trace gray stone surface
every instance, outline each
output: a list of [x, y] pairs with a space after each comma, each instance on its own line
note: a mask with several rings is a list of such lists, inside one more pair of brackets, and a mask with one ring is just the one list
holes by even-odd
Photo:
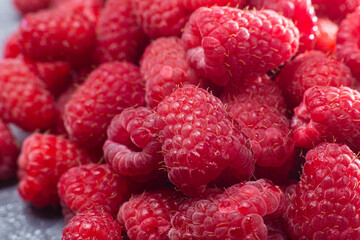
[[[22, 201], [19, 196], [17, 190], [17, 183], [15, 180], [7, 183], [0, 183], [0, 240], [60, 240], [62, 235], [62, 230], [65, 225], [59, 209], [38, 209], [33, 207], [29, 204]], [[11, 0], [0, 0], [0, 54], [2, 59], [2, 51], [4, 43], [8, 36], [17, 29], [21, 17], [17, 13], [11, 4]], [[17, 136], [21, 138], [23, 136]]]

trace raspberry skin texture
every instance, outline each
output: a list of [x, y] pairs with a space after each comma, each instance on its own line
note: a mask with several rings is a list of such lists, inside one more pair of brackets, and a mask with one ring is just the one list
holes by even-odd
[[305, 92], [303, 101], [295, 110], [295, 114], [291, 121], [291, 125], [294, 132], [293, 135], [295, 143], [295, 146], [310, 149], [322, 142], [334, 142], [346, 144], [355, 151], [358, 151], [360, 147], [360, 138], [358, 132], [360, 129], [359, 121], [360, 117], [359, 112], [360, 107], [359, 103], [360, 95], [358, 91], [345, 87], [329, 87], [319, 86], [317, 87], [312, 87]]
[[233, 102], [228, 104], [228, 110], [231, 116], [238, 121], [242, 131], [252, 140], [252, 147], [254, 154], [254, 160], [256, 165], [267, 167], [279, 167], [292, 158], [294, 153], [294, 142], [290, 130], [289, 121], [285, 115], [281, 114], [275, 109], [275, 110], [264, 103], [254, 100], [250, 97], [245, 96], [245, 98], [238, 98], [240, 101]]
[[344, 62], [351, 70], [354, 77], [359, 81], [360, 77], [360, 71], [358, 67], [360, 63], [360, 33], [359, 35], [360, 27], [360, 8], [358, 10], [351, 14], [340, 23], [337, 35], [336, 42], [336, 55], [339, 60]]
[[121, 234], [121, 226], [109, 213], [98, 210], [88, 210], [90, 211], [85, 211], [78, 214], [73, 218], [70, 221], [67, 225], [63, 230], [62, 240], [86, 240], [90, 239], [95, 240], [122, 240], [123, 238]]
[[359, 218], [360, 194], [358, 186], [360, 178], [360, 162], [356, 155], [345, 145], [341, 145], [333, 143], [321, 143], [314, 149], [309, 151], [306, 156], [306, 160], [300, 182], [296, 184], [295, 191], [290, 197], [288, 205], [284, 214], [284, 222], [289, 236], [293, 239], [343, 239], [354, 240], [360, 238]]
[[202, 193], [208, 183], [218, 177], [225, 168], [230, 167], [237, 170], [239, 176], [245, 176], [249, 177], [253, 171], [253, 156], [249, 139], [241, 131], [239, 126], [226, 111], [221, 101], [206, 91], [190, 84], [176, 90], [170, 95], [165, 98], [157, 107], [159, 133], [162, 144], [162, 150], [170, 181], [184, 193], [189, 196], [195, 196]]
[[116, 61], [124, 61], [137, 62], [141, 56], [142, 52], [146, 45], [148, 40], [143, 32], [140, 24], [136, 20], [135, 11], [132, 7], [132, 0], [109, 0], [102, 11], [97, 26], [97, 31], [95, 53], [96, 62], [100, 63]]
[[17, 58], [20, 54], [21, 56], [21, 51], [19, 41], [19, 32], [17, 31], [15, 32], [7, 38], [3, 48], [3, 58]]
[[170, 221], [172, 215], [176, 212], [178, 199], [182, 198], [180, 194], [172, 190], [168, 190], [160, 190], [153, 192], [145, 192], [141, 194], [133, 196], [129, 201], [124, 203], [120, 208], [117, 218], [121, 225], [125, 227], [127, 234], [131, 240], [136, 240], [148, 239], [157, 240], [169, 239], [167, 234], [171, 227]]
[[332, 54], [335, 53], [336, 47], [336, 38], [339, 27], [336, 23], [327, 18], [319, 18], [317, 22], [317, 25], [318, 29], [316, 38], [315, 43], [315, 49], [323, 52], [328, 54]]
[[31, 72], [27, 65], [17, 59], [6, 59], [0, 62], [0, 86], [2, 90], [0, 94], [0, 117], [6, 122], [10, 122], [15, 124], [27, 131], [33, 131], [37, 129], [44, 130], [48, 129], [54, 124], [57, 114], [54, 99], [50, 92], [47, 91], [43, 82], [35, 75]]
[[284, 96], [288, 101], [289, 108], [293, 108], [297, 106], [301, 103], [304, 93], [308, 88], [316, 86], [328, 86], [341, 87], [339, 86], [353, 87], [354, 83], [354, 78], [352, 77], [351, 70], [343, 63], [335, 58], [326, 56], [328, 55], [319, 51], [312, 50], [306, 53], [298, 55], [295, 59], [288, 63], [280, 72], [276, 80], [284, 93]]
[[23, 13], [23, 15], [30, 12], [35, 12], [42, 9], [49, 7], [51, 0], [12, 0], [13, 4], [22, 15]]
[[182, 41], [188, 50], [187, 55], [191, 64], [200, 75], [211, 80], [219, 86], [226, 86], [232, 79], [240, 78], [247, 75], [265, 73], [270, 70], [275, 69], [290, 59], [297, 51], [299, 44], [299, 31], [291, 21], [271, 10], [257, 11], [245, 11], [238, 9], [226, 7], [214, 7], [210, 8], [202, 7], [195, 11], [191, 16], [182, 36]]
[[191, 11], [194, 11], [199, 8], [202, 7], [220, 6], [226, 6], [240, 8], [244, 7], [246, 0], [181, 0], [182, 4], [186, 7], [185, 8]]
[[149, 175], [154, 171], [160, 168], [160, 162], [163, 162], [163, 156], [161, 153], [161, 144], [158, 138], [155, 123], [156, 118], [150, 108], [146, 107], [141, 107], [137, 108], [127, 108], [118, 115], [114, 117], [107, 131], [108, 140], [105, 143], [103, 148], [105, 160], [112, 166], [115, 172], [125, 176], [134, 176]]
[[121, 113], [125, 108], [133, 106], [141, 106], [145, 104], [144, 82], [141, 76], [139, 68], [131, 63], [123, 62], [106, 63], [101, 65], [90, 74], [87, 79], [76, 91], [69, 102], [66, 104], [63, 116], [65, 127], [71, 139], [87, 148], [96, 147], [101, 147], [106, 139], [106, 131], [113, 117], [117, 114]]
[[299, 48], [298, 52], [304, 52], [312, 49], [314, 44], [314, 40], [316, 36], [317, 30], [316, 24], [317, 18], [313, 7], [311, 1], [305, 0], [251, 0], [249, 6], [250, 8], [263, 9], [267, 9], [275, 11], [287, 18], [291, 19], [295, 25], [298, 29], [300, 34], [300, 39]]
[[57, 186], [59, 179], [64, 172], [71, 168], [85, 164], [92, 160], [88, 154], [77, 145], [62, 137], [50, 134], [44, 134], [34, 133], [25, 139], [22, 146], [22, 150], [18, 159], [18, 177], [20, 181], [18, 188], [19, 193], [23, 200], [31, 203], [37, 207], [43, 207], [49, 205], [54, 205], [59, 203], [59, 198], [57, 192]]
[[343, 19], [349, 14], [355, 11], [358, 6], [360, 6], [360, 1], [358, 0], [312, 0], [312, 4], [313, 4], [316, 11], [316, 14], [321, 17], [327, 17], [332, 20], [335, 21], [339, 22]]
[[61, 202], [70, 208], [75, 213], [86, 210], [102, 209], [109, 212], [115, 217], [121, 204], [125, 199], [125, 194], [127, 191], [127, 180], [114, 172], [109, 164], [104, 164], [98, 165], [93, 163], [89, 163], [78, 167], [74, 167], [70, 169], [61, 176], [58, 185], [58, 192]]
[[151, 108], [155, 107], [163, 99], [179, 86], [182, 86], [188, 84], [198, 85], [200, 83], [200, 79], [197, 75], [194, 69], [190, 68], [190, 64], [186, 58], [186, 51], [182, 44], [180, 39], [176, 37], [164, 37], [157, 39], [147, 46], [140, 63], [140, 68], [142, 75], [146, 82], [145, 88], [146, 90], [146, 101]]
[[13, 135], [5, 123], [1, 120], [0, 121], [0, 181], [6, 180], [14, 176], [15, 176], [16, 170], [16, 165], [17, 157], [19, 153], [19, 148], [17, 143]]
[[165, 36], [180, 36], [185, 25], [188, 20], [189, 16], [188, 12], [182, 4], [180, 0], [169, 0], [165, 1], [159, 0], [133, 0], [133, 6], [136, 11], [137, 21], [141, 24], [142, 28], [145, 33], [149, 38], [154, 39]]
[[57, 9], [52, 10], [45, 10], [29, 14], [24, 17], [20, 24], [20, 43], [23, 54], [28, 58], [39, 61], [47, 61], [68, 60], [77, 65], [85, 64], [87, 58], [93, 47], [95, 38], [95, 24], [89, 20], [85, 14], [76, 13], [72, 11], [64, 11]]

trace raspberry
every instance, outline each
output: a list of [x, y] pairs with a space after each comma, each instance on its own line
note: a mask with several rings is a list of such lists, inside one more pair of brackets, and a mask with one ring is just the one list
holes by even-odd
[[336, 36], [339, 28], [338, 25], [327, 18], [319, 18], [317, 23], [318, 31], [317, 36], [315, 42], [315, 49], [322, 51], [322, 52], [331, 54], [335, 52], [336, 44]]
[[288, 63], [280, 72], [279, 76], [277, 77], [277, 81], [283, 91], [285, 97], [288, 101], [289, 107], [292, 108], [300, 104], [302, 100], [305, 91], [309, 88], [315, 86], [336, 86], [334, 87], [346, 86], [351, 87], [355, 83], [350, 70], [346, 65], [332, 57], [328, 57], [322, 52], [313, 50], [303, 54], [298, 55], [293, 61]]
[[1, 120], [0, 121], [0, 181], [8, 179], [15, 175], [16, 171], [16, 160], [19, 152], [19, 148], [14, 137], [9, 129], [5, 123]]
[[207, 8], [203, 7], [195, 11], [191, 16], [182, 36], [182, 40], [185, 46], [188, 50], [188, 57], [192, 66], [204, 77], [208, 78], [218, 85], [223, 86], [227, 85], [232, 79], [237, 79], [250, 74], [261, 73], [265, 73], [270, 70], [275, 69], [287, 61], [296, 53], [299, 43], [299, 31], [290, 20], [270, 10], [258, 11], [245, 11], [233, 8], [225, 7], [217, 7]]
[[146, 82], [146, 101], [150, 107], [155, 107], [163, 98], [171, 93], [176, 87], [181, 85], [192, 84], [196, 85], [200, 83], [200, 79], [190, 65], [186, 58], [186, 51], [182, 45], [180, 39], [176, 37], [169, 37], [167, 38], [160, 38], [152, 42], [146, 49], [142, 57], [140, 65], [141, 72]]
[[145, 192], [141, 194], [133, 196], [130, 200], [122, 205], [118, 213], [117, 218], [121, 225], [125, 226], [125, 228], [130, 239], [138, 240], [143, 239], [168, 239], [167, 234], [171, 227], [170, 220], [172, 215], [176, 212], [177, 206], [177, 201], [182, 197], [176, 192], [165, 190], [159, 190], [154, 192]]
[[264, 167], [257, 165], [255, 169], [254, 175], [254, 179], [258, 179], [265, 178], [270, 180], [276, 184], [281, 185], [288, 184], [291, 178], [291, 172], [293, 171], [295, 164], [294, 156], [293, 155], [287, 159], [284, 164], [278, 167]]
[[360, 148], [360, 137], [358, 133], [360, 129], [359, 122], [360, 117], [358, 112], [360, 111], [360, 95], [358, 91], [345, 87], [319, 87], [312, 87], [305, 92], [303, 102], [295, 110], [295, 114], [292, 120], [292, 127], [294, 131], [293, 137], [294, 135], [295, 146], [301, 147], [309, 149], [323, 141], [343, 143], [346, 144], [357, 152]]
[[23, 200], [31, 202], [35, 206], [40, 207], [57, 204], [59, 200], [57, 193], [57, 186], [60, 176], [70, 168], [84, 164], [91, 160], [87, 153], [75, 144], [62, 137], [49, 134], [42, 134], [34, 133], [24, 140], [21, 153], [18, 159], [18, 167], [19, 165], [18, 175], [20, 182], [18, 186], [19, 193]]
[[187, 85], [176, 90], [159, 103], [156, 110], [159, 117], [159, 127], [165, 163], [168, 171], [168, 176], [171, 182], [187, 195], [197, 195], [202, 193], [208, 183], [218, 177], [225, 168], [230, 167], [238, 170], [238, 176], [244, 177], [245, 176], [249, 177], [253, 171], [253, 157], [250, 144], [247, 137], [241, 132], [240, 128], [225, 110], [224, 106], [219, 99], [213, 96], [204, 90], [191, 85]]
[[89, 239], [100, 240], [122, 240], [121, 231], [121, 227], [119, 223], [113, 219], [111, 215], [106, 212], [99, 210], [88, 210], [90, 211], [85, 211], [78, 214], [73, 218], [72, 218], [68, 224], [63, 230], [63, 235], [62, 240], [85, 240]]
[[186, 9], [193, 11], [201, 7], [210, 7], [215, 5], [218, 6], [229, 6], [233, 7], [242, 8], [245, 4], [246, 0], [181, 0]]
[[183, 28], [188, 20], [189, 15], [187, 11], [182, 4], [180, 0], [169, 0], [165, 1], [161, 0], [133, 0], [133, 5], [136, 10], [136, 14], [138, 21], [141, 25], [143, 30], [147, 35], [149, 37], [153, 39], [163, 36], [180, 36]]
[[313, 6], [311, 5], [311, 1], [305, 0], [251, 0], [249, 6], [258, 9], [269, 9], [275, 11], [279, 13], [285, 17], [290, 19], [294, 22], [300, 33], [299, 52], [304, 52], [313, 48], [314, 40], [317, 28], [316, 29], [316, 24], [317, 18], [316, 18]]
[[359, 32], [360, 26], [360, 9], [349, 15], [349, 16], [341, 22], [337, 35], [336, 44], [336, 54], [337, 58], [344, 62], [351, 70], [354, 77], [358, 80], [360, 79], [360, 71], [359, 67], [360, 61], [360, 36]]
[[45, 8], [49, 7], [51, 0], [12, 0], [14, 5], [21, 14], [25, 14], [30, 12], [34, 12]]
[[359, 5], [360, 7], [360, 1], [358, 0], [312, 0], [312, 2], [315, 8], [317, 15], [321, 17], [327, 17], [332, 20], [335, 21], [340, 21], [344, 18], [349, 14], [355, 11], [355, 10]]
[[279, 220], [268, 219], [264, 218], [265, 223], [268, 230], [268, 233], [267, 240], [287, 240], [288, 238], [286, 234], [284, 228], [283, 230], [282, 222]]
[[0, 88], [2, 89], [0, 95], [0, 117], [6, 122], [11, 122], [28, 131], [33, 131], [37, 129], [45, 130], [53, 125], [57, 114], [53, 97], [45, 88], [45, 86], [41, 80], [31, 72], [27, 65], [16, 59], [7, 59], [0, 62]]
[[141, 27], [136, 21], [134, 11], [132, 7], [132, 0], [108, 0], [100, 15], [97, 27], [97, 39], [95, 51], [95, 58], [97, 62], [102, 63], [106, 62], [127, 60], [128, 61], [135, 62], [139, 59], [144, 48], [147, 43], [147, 39], [142, 31]]
[[70, 101], [66, 104], [63, 116], [66, 129], [71, 139], [88, 148], [97, 147], [101, 147], [106, 139], [106, 130], [110, 123], [112, 118], [126, 108], [132, 106], [141, 106], [145, 104], [144, 95], [144, 83], [141, 77], [139, 68], [131, 63], [123, 62], [114, 62], [101, 65], [90, 74], [87, 79], [76, 91]]
[[191, 199], [182, 203], [179, 207], [179, 211], [172, 217], [172, 228], [169, 233], [170, 239], [178, 240], [183, 239], [267, 239], [267, 231], [262, 216], [273, 213], [284, 206], [280, 202], [286, 198], [282, 191], [270, 182], [262, 179], [255, 182], [240, 183], [225, 190], [223, 194], [219, 194], [209, 198], [199, 199]]
[[63, 174], [59, 180], [58, 187], [58, 193], [62, 203], [70, 208], [75, 213], [85, 210], [102, 209], [108, 211], [115, 217], [117, 213], [121, 203], [124, 199], [125, 194], [127, 190], [127, 180], [115, 173], [108, 164], [97, 165], [92, 163], [72, 168]]
[[332, 143], [323, 143], [307, 153], [301, 181], [296, 186], [296, 190], [290, 197], [289, 204], [284, 214], [285, 223], [288, 233], [292, 239], [349, 239], [354, 240], [360, 238], [360, 226], [359, 222], [360, 206], [360, 194], [359, 190], [360, 170], [360, 162], [356, 155], [346, 146]]
[[18, 31], [17, 31], [12, 34], [12, 35], [8, 37], [4, 45], [3, 50], [3, 57], [6, 58], [17, 58], [20, 54], [21, 56], [21, 51], [19, 41], [19, 36], [20, 36]]
[[77, 65], [83, 65], [86, 61], [90, 52], [91, 52], [95, 38], [95, 25], [87, 18], [85, 14], [76, 13], [71, 11], [64, 11], [56, 9], [52, 10], [45, 10], [26, 15], [20, 25], [20, 43], [23, 54], [27, 57], [34, 60], [43, 61], [68, 60]]
[[155, 116], [149, 108], [145, 107], [140, 107], [138, 108], [127, 108], [120, 114], [114, 117], [107, 131], [108, 138], [103, 147], [105, 160], [113, 167], [115, 172], [125, 176], [134, 176], [149, 175], [160, 167], [159, 164], [163, 161], [163, 157], [161, 153], [161, 145], [156, 134], [155, 125], [154, 126]]

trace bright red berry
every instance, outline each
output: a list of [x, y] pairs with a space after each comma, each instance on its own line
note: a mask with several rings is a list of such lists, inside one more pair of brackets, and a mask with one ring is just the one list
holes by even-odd
[[147, 46], [140, 63], [140, 70], [146, 82], [146, 101], [151, 108], [156, 106], [157, 104], [178, 87], [188, 84], [198, 85], [200, 83], [200, 79], [194, 70], [190, 66], [190, 64], [186, 58], [186, 51], [182, 44], [180, 39], [176, 37], [171, 37], [165, 38], [166, 37], [157, 39]]
[[34, 12], [45, 8], [49, 7], [51, 0], [12, 0], [13, 3], [17, 9], [21, 14], [25, 14], [30, 12]]
[[73, 167], [81, 165], [90, 162], [91, 159], [87, 153], [87, 152], [78, 147], [77, 145], [62, 137], [49, 134], [42, 134], [34, 133], [24, 140], [22, 147], [22, 151], [18, 159], [18, 176], [20, 180], [18, 187], [20, 195], [25, 201], [31, 202], [34, 206], [41, 207], [49, 205], [54, 205], [59, 203], [59, 198], [57, 192], [57, 186], [59, 179], [64, 172]]
[[217, 178], [225, 168], [230, 167], [237, 170], [239, 178], [248, 177], [253, 171], [253, 157], [251, 147], [247, 137], [243, 134], [238, 125], [227, 112], [221, 101], [206, 91], [192, 85], [187, 85], [182, 88], [177, 89], [170, 95], [165, 98], [157, 107], [156, 111], [159, 117], [159, 127], [165, 163], [168, 171], [168, 176], [171, 182], [187, 195], [197, 195], [202, 193], [209, 182]]
[[207, 8], [203, 7], [195, 11], [191, 16], [182, 36], [182, 40], [185, 46], [188, 50], [188, 57], [192, 66], [204, 77], [210, 79], [218, 85], [223, 86], [227, 85], [232, 79], [237, 79], [247, 75], [259, 73], [265, 73], [270, 70], [275, 69], [287, 61], [296, 53], [299, 43], [299, 31], [290, 20], [270, 10], [258, 11], [245, 11], [238, 9], [226, 7], [217, 7]]
[[69, 102], [65, 105], [65, 111], [63, 115], [65, 127], [71, 139], [87, 148], [96, 147], [101, 147], [106, 139], [106, 131], [113, 117], [117, 114], [121, 113], [125, 108], [133, 106], [141, 106], [145, 104], [144, 82], [141, 77], [140, 71], [138, 67], [130, 63], [124, 62], [114, 62], [101, 65], [90, 74], [87, 79], [76, 91]]
[[18, 31], [15, 32], [7, 38], [3, 48], [3, 57], [6, 58], [16, 58], [21, 55], [21, 47], [19, 43], [19, 36], [20, 36]]
[[246, 0], [181, 0], [182, 4], [186, 7], [185, 8], [191, 11], [193, 11], [201, 7], [221, 6], [227, 6], [241, 8], [245, 5]]
[[336, 37], [339, 27], [338, 25], [327, 18], [319, 18], [316, 25], [317, 25], [318, 29], [318, 30], [315, 42], [315, 49], [319, 50], [325, 53], [331, 54], [335, 52], [336, 46]]
[[358, 187], [360, 179], [360, 162], [356, 155], [347, 146], [330, 143], [323, 143], [307, 153], [306, 160], [300, 182], [296, 186], [295, 192], [290, 197], [288, 205], [284, 215], [284, 220], [289, 236], [293, 239], [343, 239], [354, 240], [360, 238], [360, 225], [359, 220], [360, 210], [360, 191]]
[[16, 162], [19, 151], [19, 148], [15, 139], [13, 135], [7, 126], [4, 122], [0, 120], [0, 180], [6, 180], [11, 177], [15, 175], [16, 171]]

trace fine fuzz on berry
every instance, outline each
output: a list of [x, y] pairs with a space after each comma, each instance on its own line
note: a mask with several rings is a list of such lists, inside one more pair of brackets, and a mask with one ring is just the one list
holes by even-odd
[[19, 192], [23, 200], [31, 202], [34, 206], [41, 207], [49, 205], [54, 205], [59, 203], [59, 198], [57, 192], [57, 186], [59, 179], [64, 172], [73, 167], [81, 165], [90, 162], [91, 159], [86, 152], [70, 141], [62, 137], [49, 134], [42, 134], [34, 133], [24, 140], [22, 147], [22, 151], [18, 159], [18, 176], [20, 180], [18, 187]]
[[360, 192], [359, 188], [360, 174], [360, 161], [352, 151], [345, 145], [340, 145], [332, 143], [323, 143], [307, 153], [306, 160], [300, 182], [296, 186], [295, 192], [290, 197], [288, 205], [284, 215], [284, 220], [289, 236], [293, 239], [343, 239], [354, 240], [360, 238], [360, 225], [359, 221], [360, 207]]
[[208, 183], [218, 177], [225, 168], [230, 167], [237, 170], [239, 178], [245, 178], [250, 176], [254, 169], [253, 156], [249, 139], [241, 131], [238, 125], [225, 110], [224, 106], [220, 100], [204, 90], [191, 85], [187, 85], [176, 90], [159, 103], [156, 110], [159, 117], [159, 127], [165, 163], [168, 171], [168, 176], [171, 182], [187, 195], [194, 195], [201, 194]]
[[208, 78], [218, 85], [223, 86], [227, 85], [231, 80], [247, 75], [258, 73], [265, 73], [270, 70], [275, 69], [287, 61], [296, 53], [299, 43], [299, 32], [292, 21], [270, 10], [258, 11], [245, 11], [238, 9], [226, 7], [216, 7], [208, 8], [202, 7], [197, 10], [191, 15], [190, 19], [185, 28], [182, 38], [183, 43], [188, 50], [188, 57], [192, 66], [204, 77]]

